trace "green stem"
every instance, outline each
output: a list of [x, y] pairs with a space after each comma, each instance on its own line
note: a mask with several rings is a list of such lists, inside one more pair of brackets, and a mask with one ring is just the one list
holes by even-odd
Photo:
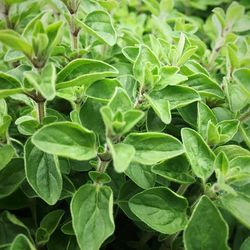
[[39, 124], [42, 124], [43, 120], [43, 119], [46, 115], [46, 102], [44, 101], [40, 102], [38, 102], [36, 103], [37, 107], [37, 116]]
[[221, 35], [219, 37], [215, 43], [215, 45], [209, 58], [208, 63], [208, 68], [210, 72], [214, 67], [214, 64], [217, 57], [224, 44], [225, 40], [225, 39], [227, 35], [231, 30], [230, 28], [226, 26], [223, 30]]
[[240, 118], [240, 121], [243, 121], [241, 122], [246, 121], [250, 119], [250, 109], [243, 114], [242, 115]]
[[180, 186], [177, 191], [176, 193], [180, 195], [183, 195], [186, 191], [188, 188], [190, 184], [184, 184], [180, 185]]
[[250, 139], [248, 135], [246, 133], [245, 128], [244, 130], [242, 123], [239, 128], [240, 133], [244, 141], [249, 149], [250, 149]]

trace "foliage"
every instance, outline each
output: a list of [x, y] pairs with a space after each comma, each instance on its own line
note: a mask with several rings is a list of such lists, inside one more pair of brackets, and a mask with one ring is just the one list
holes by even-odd
[[247, 0], [235, 2], [228, 0], [141, 0], [51, 0], [47, 1], [1, 0], [0, 5], [0, 236], [0, 249], [23, 250], [53, 250], [144, 249], [199, 250], [250, 249], [250, 6]]

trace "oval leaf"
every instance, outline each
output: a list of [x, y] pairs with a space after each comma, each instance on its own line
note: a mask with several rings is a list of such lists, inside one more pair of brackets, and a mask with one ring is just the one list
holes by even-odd
[[96, 60], [90, 59], [86, 59], [80, 58], [82, 59], [76, 59], [67, 64], [58, 74], [57, 77], [57, 81], [56, 88], [58, 89], [65, 88], [73, 86], [80, 86], [85, 85], [83, 86], [87, 87], [94, 82], [103, 78], [108, 77], [116, 76], [118, 73], [117, 69], [110, 65], [104, 62]]
[[93, 132], [86, 129], [77, 124], [68, 122], [57, 122], [45, 126], [39, 130], [33, 135], [32, 139], [32, 143], [41, 150], [47, 153], [53, 154], [61, 156], [67, 157], [78, 160], [88, 160], [96, 156], [96, 142], [95, 135]]
[[183, 229], [187, 221], [186, 210], [188, 206], [187, 200], [183, 197], [176, 194], [168, 188], [162, 187], [156, 187], [141, 192], [132, 197], [129, 201], [129, 206], [133, 213], [145, 223], [150, 227], [159, 232], [166, 234], [172, 234], [177, 232]]
[[59, 165], [58, 159], [54, 156], [46, 153], [40, 150], [31, 143], [29, 139], [25, 145], [25, 166], [26, 176], [27, 180], [33, 189], [38, 195], [40, 197], [46, 202], [51, 205], [56, 203], [60, 197], [62, 189], [62, 178], [60, 170]]
[[229, 250], [229, 247], [227, 246], [228, 232], [228, 227], [225, 221], [219, 211], [212, 202], [205, 196], [203, 196], [198, 203], [195, 208], [184, 232], [184, 241], [185, 249], [188, 250], [212, 249], [217, 250]]
[[133, 160], [140, 163], [147, 165], [152, 165], [164, 160], [172, 158], [181, 154], [184, 152], [182, 145], [179, 140], [172, 136], [166, 134], [160, 133], [156, 133], [152, 132], [150, 133], [131, 133], [125, 138], [124, 143], [132, 145], [136, 150], [135, 156]]
[[187, 157], [196, 176], [205, 180], [206, 179], [212, 174], [213, 170], [213, 166], [215, 158], [214, 154], [208, 146], [203, 139], [197, 132], [193, 130], [188, 128], [184, 128], [181, 132], [183, 143]]
[[99, 249], [104, 241], [114, 232], [113, 209], [113, 196], [112, 191], [109, 187], [105, 186], [97, 186], [90, 184], [85, 184], [75, 193], [72, 199], [71, 204], [71, 212], [73, 228], [76, 235], [77, 240], [81, 250], [95, 250]]

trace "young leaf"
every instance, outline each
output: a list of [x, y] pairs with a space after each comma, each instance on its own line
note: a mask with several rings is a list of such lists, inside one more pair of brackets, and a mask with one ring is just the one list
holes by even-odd
[[184, 231], [184, 241], [185, 249], [190, 250], [207, 249], [230, 250], [227, 244], [228, 236], [228, 227], [225, 221], [219, 211], [210, 199], [205, 196], [202, 196], [195, 208], [189, 221]]
[[170, 104], [168, 100], [166, 99], [160, 99], [152, 97], [148, 96], [150, 95], [145, 95], [145, 96], [148, 101], [150, 105], [154, 111], [158, 116], [161, 120], [163, 122], [166, 124], [169, 124], [171, 121], [171, 117]]
[[1, 30], [0, 33], [0, 41], [4, 44], [18, 51], [20, 51], [29, 58], [31, 58], [33, 53], [33, 50], [31, 45], [22, 37], [16, 32], [12, 30]]
[[166, 134], [160, 133], [153, 132], [149, 133], [131, 133], [125, 138], [124, 143], [134, 146], [136, 152], [133, 160], [136, 162], [147, 165], [152, 165], [164, 160], [170, 159], [183, 153], [183, 149], [182, 145], [179, 140], [178, 140], [172, 136]]
[[42, 245], [49, 241], [50, 237], [54, 232], [58, 226], [64, 214], [64, 211], [62, 210], [53, 210], [53, 211], [49, 213], [41, 220], [40, 225], [36, 232], [36, 240], [37, 244]]
[[23, 234], [18, 234], [15, 238], [11, 245], [10, 250], [21, 250], [19, 249], [26, 250], [35, 250], [36, 248], [34, 246], [27, 237]]
[[212, 174], [213, 170], [213, 166], [215, 158], [214, 154], [203, 139], [202, 138], [197, 132], [191, 129], [187, 128], [183, 128], [181, 132], [182, 139], [186, 154], [189, 161], [191, 165], [192, 169], [196, 176], [203, 179], [204, 180], [206, 179]]
[[50, 63], [45, 66], [40, 75], [32, 71], [26, 72], [25, 71], [25, 76], [29, 82], [30, 83], [43, 95], [43, 97], [47, 99], [47, 100], [51, 100], [54, 99], [56, 92], [55, 88], [56, 76], [56, 71], [55, 67], [53, 63]]
[[43, 127], [35, 133], [32, 137], [32, 143], [38, 148], [46, 153], [53, 154], [78, 160], [88, 160], [96, 156], [96, 141], [94, 133], [84, 128], [77, 124], [68, 122], [57, 122], [50, 124]]
[[199, 102], [198, 105], [198, 115], [197, 120], [198, 130], [199, 132], [206, 141], [207, 139], [207, 132], [208, 122], [210, 121], [214, 124], [216, 125], [217, 124], [217, 120], [215, 115], [211, 109], [204, 103], [203, 102]]
[[27, 180], [33, 189], [38, 195], [40, 197], [46, 202], [51, 205], [56, 203], [60, 197], [62, 189], [62, 178], [57, 157], [46, 153], [40, 150], [32, 144], [31, 140], [28, 140], [25, 145], [25, 168], [26, 176]]
[[113, 209], [113, 196], [112, 191], [109, 187], [105, 186], [97, 186], [90, 184], [86, 184], [80, 187], [80, 188], [74, 195], [71, 202], [71, 212], [73, 228], [76, 235], [77, 241], [81, 249], [82, 250], [88, 250], [92, 249], [95, 250], [99, 249], [104, 241], [114, 232]]
[[124, 112], [131, 109], [133, 107], [132, 104], [132, 103], [128, 95], [124, 89], [119, 87], [120, 88], [116, 88], [115, 92], [110, 101], [108, 105], [114, 113], [118, 111]]
[[217, 125], [220, 135], [220, 143], [225, 143], [232, 139], [237, 132], [240, 124], [241, 123], [237, 120], [226, 120], [219, 122]]
[[109, 45], [110, 46], [114, 46], [116, 42], [117, 37], [115, 29], [114, 29], [112, 21], [110, 16], [107, 12], [100, 10], [95, 10], [87, 15], [83, 23], [79, 20], [76, 20], [77, 24], [88, 32], [92, 35], [93, 35], [99, 40]]
[[165, 67], [161, 67], [159, 73], [160, 77], [159, 81], [156, 82], [154, 89], [159, 90], [163, 89], [164, 88], [169, 85], [176, 85], [187, 80], [188, 79], [187, 77], [183, 75], [178, 73], [179, 69], [178, 67], [174, 66], [163, 66]]
[[0, 222], [1, 220], [0, 227], [0, 233], [1, 237], [0, 238], [0, 246], [6, 246], [4, 247], [10, 246], [13, 241], [18, 234], [22, 234], [27, 236], [27, 237], [31, 238], [30, 233], [28, 229], [24, 224], [24, 223], [19, 220], [15, 215], [7, 211], [3, 211], [0, 215]]
[[112, 156], [113, 162], [114, 167], [117, 172], [120, 173], [124, 172], [127, 169], [135, 154], [135, 150], [133, 146], [126, 144], [122, 143], [112, 144], [112, 143], [109, 139], [108, 141], [108, 145]]
[[148, 47], [144, 45], [140, 45], [139, 49], [139, 53], [134, 63], [133, 70], [134, 75], [136, 79], [137, 80], [142, 84], [144, 84], [145, 78], [144, 68], [147, 63], [150, 63], [151, 67], [160, 67], [160, 63], [158, 59], [154, 54]]
[[173, 234], [181, 230], [185, 227], [187, 221], [186, 210], [188, 205], [187, 200], [183, 197], [176, 194], [168, 188], [162, 187], [155, 187], [141, 192], [132, 197], [129, 201], [129, 206], [133, 213], [145, 223], [150, 227], [159, 232], [166, 234]]

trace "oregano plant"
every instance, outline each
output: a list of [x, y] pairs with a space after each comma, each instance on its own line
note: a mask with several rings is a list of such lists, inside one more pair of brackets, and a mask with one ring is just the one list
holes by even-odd
[[249, 1], [213, 0], [182, 0], [52, 0], [48, 1], [22, 0], [0, 0], [0, 250], [86, 250], [110, 249], [195, 250], [250, 250], [250, 6]]

